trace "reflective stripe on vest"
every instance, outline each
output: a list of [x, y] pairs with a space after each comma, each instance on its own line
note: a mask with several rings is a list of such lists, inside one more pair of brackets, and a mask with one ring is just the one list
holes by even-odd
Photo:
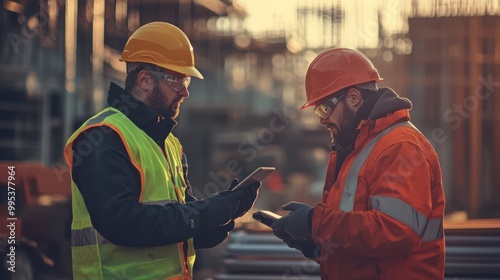
[[412, 206], [401, 200], [393, 197], [381, 196], [372, 196], [370, 200], [371, 207], [394, 218], [399, 221], [407, 225], [415, 231], [421, 238], [423, 242], [435, 240], [442, 237], [442, 230], [443, 222], [442, 218], [429, 219], [412, 207]]
[[71, 230], [71, 246], [73, 247], [77, 247], [90, 245], [101, 244], [106, 244], [111, 243], [107, 240], [92, 227], [88, 227], [83, 229]]
[[91, 119], [87, 122], [86, 126], [93, 125], [99, 123], [100, 123], [106, 119], [107, 117], [112, 115], [116, 113], [117, 112], [111, 111], [106, 111]]
[[[405, 202], [393, 197], [379, 196], [374, 196], [370, 198], [370, 203], [372, 208], [386, 214], [407, 225], [411, 228], [421, 237], [422, 241], [430, 241], [438, 239], [442, 237], [442, 230], [443, 222], [442, 217], [434, 219], [429, 219]], [[405, 126], [410, 127], [418, 131], [410, 122], [399, 123], [387, 128], [381, 132], [368, 143], [354, 160], [347, 174], [341, 199], [339, 209], [345, 212], [349, 212], [353, 211], [355, 195], [356, 194], [359, 174], [366, 161], [377, 142], [395, 128], [399, 126]]]

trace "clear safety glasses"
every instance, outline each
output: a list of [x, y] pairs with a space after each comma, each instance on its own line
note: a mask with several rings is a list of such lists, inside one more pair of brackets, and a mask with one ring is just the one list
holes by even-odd
[[339, 96], [335, 97], [334, 97], [323, 102], [314, 108], [314, 111], [317, 116], [322, 119], [326, 119], [330, 116], [333, 111], [335, 107], [339, 102], [341, 98], [342, 98], [346, 95], [345, 93]]
[[189, 85], [191, 80], [191, 76], [182, 76], [171, 73], [169, 73], [154, 71], [148, 70], [149, 74], [150, 73], [158, 79], [166, 83], [173, 89], [177, 92], [178, 92], [182, 91], [185, 87], [187, 89]]

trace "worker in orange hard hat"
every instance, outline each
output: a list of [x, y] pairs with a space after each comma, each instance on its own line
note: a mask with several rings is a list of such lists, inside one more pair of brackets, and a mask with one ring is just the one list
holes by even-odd
[[176, 26], [162, 22], [152, 22], [141, 27], [132, 34], [125, 46], [121, 60], [127, 63], [127, 75], [124, 89], [112, 82], [109, 90], [108, 107], [86, 121], [69, 139], [65, 148], [65, 157], [71, 170], [73, 222], [71, 227], [73, 271], [74, 279], [191, 279], [196, 249], [213, 247], [221, 243], [234, 228], [234, 220], [240, 217], [252, 207], [257, 196], [260, 182], [255, 183], [244, 190], [230, 191], [239, 182], [235, 178], [227, 189], [197, 201], [188, 182], [187, 160], [179, 141], [172, 133], [181, 104], [189, 95], [188, 88], [192, 76], [203, 79], [201, 73], [195, 68], [193, 48], [187, 36]]
[[327, 50], [317, 56], [309, 66], [306, 76], [306, 86], [307, 102], [301, 108], [313, 107], [320, 123], [330, 131], [333, 140], [321, 203], [313, 206], [293, 201], [282, 207], [291, 213], [272, 224], [274, 234], [290, 247], [298, 249], [307, 257], [320, 263], [321, 279], [444, 279], [445, 240], [443, 234], [443, 220], [445, 201], [438, 156], [429, 142], [410, 122], [411, 101], [398, 95], [388, 87], [378, 88], [377, 83], [382, 80], [376, 68], [364, 54], [352, 49], [338, 48]]

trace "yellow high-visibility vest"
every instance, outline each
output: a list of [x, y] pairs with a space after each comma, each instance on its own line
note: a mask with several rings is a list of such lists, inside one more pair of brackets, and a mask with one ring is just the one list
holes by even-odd
[[[90, 217], [80, 191], [73, 180], [71, 181], [73, 222], [71, 226], [72, 234], [72, 250], [73, 272], [74, 279], [172, 279], [185, 280], [192, 279], [192, 271], [195, 259], [195, 252], [192, 239], [187, 240], [188, 247], [186, 255], [182, 243], [167, 246], [151, 247], [126, 247], [114, 245], [103, 237], [93, 228]], [[108, 107], [84, 123], [68, 140], [64, 151], [66, 160], [72, 171], [73, 159], [77, 165], [78, 157], [84, 156], [86, 149], [98, 144], [98, 140], [94, 143], [83, 143], [81, 148], [76, 146], [76, 155], [73, 151], [73, 141], [83, 132], [92, 127], [103, 126], [99, 133], [116, 132], [121, 138], [133, 164], [140, 173], [141, 187], [140, 203], [163, 205], [172, 201], [184, 203], [186, 186], [182, 168], [182, 146], [176, 137], [170, 133], [165, 142], [165, 155], [161, 149], [144, 131], [139, 128], [125, 115], [120, 111], [112, 107]], [[81, 151], [82, 155], [77, 154]]]

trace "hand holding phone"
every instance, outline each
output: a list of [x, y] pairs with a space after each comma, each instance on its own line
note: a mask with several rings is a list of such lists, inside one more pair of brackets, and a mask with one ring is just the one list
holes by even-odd
[[265, 210], [260, 210], [258, 211], [253, 213], [252, 216], [254, 219], [270, 227], [274, 222], [282, 217], [282, 216], [279, 215], [273, 212]]
[[239, 190], [247, 187], [251, 185], [256, 182], [260, 182], [261, 181], [273, 172], [275, 171], [275, 167], [259, 167], [253, 172], [240, 182], [238, 185], [231, 189], [233, 191]]

